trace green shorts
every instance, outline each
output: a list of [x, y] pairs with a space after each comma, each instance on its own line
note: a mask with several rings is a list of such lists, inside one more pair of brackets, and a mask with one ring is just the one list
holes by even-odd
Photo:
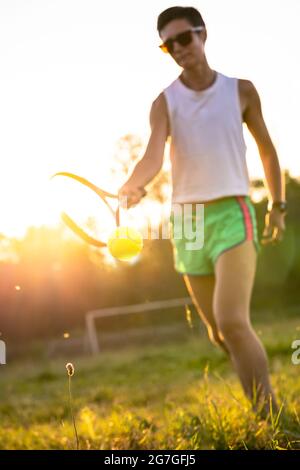
[[[174, 265], [176, 271], [183, 274], [202, 275], [209, 275], [214, 274], [214, 268], [216, 261], [220, 254], [227, 250], [248, 240], [253, 240], [257, 253], [259, 253], [261, 249], [257, 233], [257, 223], [255, 209], [249, 195], [245, 196], [231, 196], [205, 204], [202, 214], [203, 221], [202, 222], [203, 246], [198, 249], [187, 249], [187, 245], [194, 241], [189, 237], [187, 239], [182, 229], [179, 235], [178, 230], [184, 218], [178, 219], [179, 215], [172, 212], [170, 216], [171, 240], [173, 245]], [[196, 209], [194, 204], [191, 212], [194, 228], [199, 226], [199, 219], [196, 227]]]

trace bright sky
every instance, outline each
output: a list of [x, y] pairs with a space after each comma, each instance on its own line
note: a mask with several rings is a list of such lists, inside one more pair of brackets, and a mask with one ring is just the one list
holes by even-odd
[[[88, 177], [108, 190], [116, 189], [107, 177], [118, 138], [127, 133], [137, 133], [146, 139], [149, 133], [148, 115], [151, 102], [180, 72], [178, 66], [158, 49], [159, 39], [156, 32], [156, 17], [162, 10], [177, 3], [164, 0], [117, 0], [107, 2], [95, 0], [0, 0], [0, 153], [2, 165], [0, 176], [0, 233], [19, 235], [29, 224], [52, 223], [57, 217], [57, 208], [53, 205], [49, 176], [57, 171], [72, 171]], [[211, 67], [226, 74], [252, 80], [260, 93], [264, 115], [283, 168], [289, 168], [293, 175], [300, 175], [300, 160], [297, 156], [299, 128], [299, 111], [296, 106], [300, 101], [299, 78], [299, 32], [300, 2], [296, 0], [226, 0], [205, 0], [192, 2], [181, 0], [179, 5], [193, 5], [201, 11], [206, 22], [208, 31], [206, 50], [208, 61]], [[262, 167], [254, 144], [247, 136], [248, 154], [247, 158], [250, 176], [263, 176]]]

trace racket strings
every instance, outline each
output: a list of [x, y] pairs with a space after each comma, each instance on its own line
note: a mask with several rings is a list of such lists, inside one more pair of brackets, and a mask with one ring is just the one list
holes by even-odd
[[[113, 217], [116, 225], [118, 228], [120, 225], [120, 211], [119, 200], [115, 211], [109, 203], [106, 198], [118, 199], [118, 195], [113, 194], [100, 188], [83, 177], [77, 175], [69, 172], [58, 172], [53, 175], [52, 178], [59, 176], [64, 176], [72, 179], [80, 183], [84, 186], [88, 188], [96, 194], [103, 202], [109, 210]], [[94, 246], [101, 247], [107, 246], [107, 243], [97, 239], [89, 234], [82, 228], [64, 211], [61, 215], [63, 222], [78, 236], [86, 242]]]

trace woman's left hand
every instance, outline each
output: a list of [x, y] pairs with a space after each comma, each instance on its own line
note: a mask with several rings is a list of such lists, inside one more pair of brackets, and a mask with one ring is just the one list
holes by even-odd
[[265, 214], [265, 227], [263, 231], [263, 234], [261, 242], [263, 244], [276, 243], [282, 241], [285, 229], [286, 229], [285, 224], [285, 219], [284, 221], [285, 214], [275, 208]]

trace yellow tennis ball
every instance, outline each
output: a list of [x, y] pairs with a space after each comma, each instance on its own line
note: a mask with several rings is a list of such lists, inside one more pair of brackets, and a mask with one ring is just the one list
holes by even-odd
[[141, 251], [143, 247], [143, 239], [141, 234], [136, 230], [132, 228], [128, 227], [117, 227], [111, 235], [108, 240], [107, 246], [109, 251], [111, 255], [120, 260], [124, 261], [128, 261], [132, 258], [138, 255]]

